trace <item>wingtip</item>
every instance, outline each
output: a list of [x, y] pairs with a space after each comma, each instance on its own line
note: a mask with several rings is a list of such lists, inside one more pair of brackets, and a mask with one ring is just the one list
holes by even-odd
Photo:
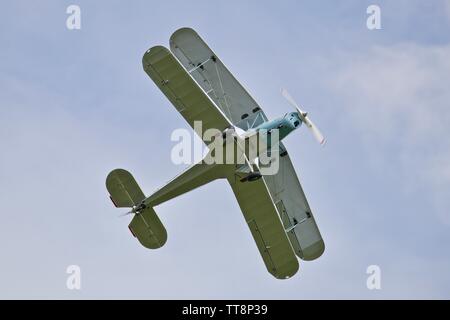
[[169, 39], [169, 43], [173, 43], [175, 39], [175, 37], [182, 33], [187, 32], [189, 32], [198, 35], [198, 34], [193, 28], [189, 27], [183, 27], [179, 28], [175, 31], [172, 34]]

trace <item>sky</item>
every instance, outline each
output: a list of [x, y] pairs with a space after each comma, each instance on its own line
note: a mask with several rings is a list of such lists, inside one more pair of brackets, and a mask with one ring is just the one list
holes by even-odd
[[[387, 1], [189, 1], [98, 1], [3, 1], [0, 16], [0, 298], [53, 299], [320, 299], [417, 299], [450, 298], [450, 196], [450, 31], [450, 1], [391, 0]], [[289, 280], [278, 281], [267, 272], [227, 181], [216, 181], [154, 208], [169, 232], [166, 246], [153, 252], [141, 246], [127, 229], [130, 217], [118, 217], [124, 211], [113, 207], [104, 185], [107, 174], [117, 167], [131, 171], [147, 196], [185, 168], [170, 161], [172, 131], [189, 126], [143, 71], [141, 61], [144, 51], [155, 45], [168, 45], [170, 35], [181, 26], [195, 28], [272, 119], [292, 110], [280, 95], [280, 87], [286, 87], [325, 134], [328, 144], [322, 149], [303, 127], [285, 139], [287, 147], [326, 244], [325, 254], [315, 261], [301, 262], [298, 274]], [[66, 29], [67, 7], [73, 3], [81, 7], [81, 30]], [[367, 29], [367, 7], [373, 3], [381, 8], [381, 30]], [[79, 265], [81, 272], [81, 290], [69, 290], [66, 284], [69, 265]], [[367, 289], [367, 268], [372, 265], [379, 266], [381, 289]]]

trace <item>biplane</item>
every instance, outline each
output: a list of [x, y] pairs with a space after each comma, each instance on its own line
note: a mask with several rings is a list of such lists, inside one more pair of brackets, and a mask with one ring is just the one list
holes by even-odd
[[[262, 152], [268, 152], [268, 148], [261, 148], [260, 154], [250, 156], [246, 147], [242, 149], [244, 163], [206, 163], [202, 160], [194, 164], [148, 197], [144, 194], [131, 174], [123, 169], [115, 169], [107, 176], [106, 185], [111, 199], [117, 208], [130, 208], [129, 213], [134, 215], [128, 228], [144, 247], [154, 249], [162, 247], [167, 239], [167, 232], [155, 211], [154, 207], [217, 179], [227, 179], [241, 209], [267, 270], [278, 279], [291, 278], [299, 269], [298, 259], [313, 260], [321, 256], [324, 251], [324, 243], [286, 148], [281, 141], [277, 145], [276, 154], [272, 151], [271, 159], [278, 161], [277, 172], [264, 175], [258, 160]], [[214, 129], [232, 138], [231, 143], [238, 144], [253, 134], [263, 130], [268, 133], [278, 129], [278, 139], [281, 140], [303, 124], [311, 131], [320, 144], [324, 144], [325, 140], [306, 112], [302, 111], [286, 90], [282, 90], [282, 94], [295, 109], [279, 118], [269, 121], [262, 109], [210, 48], [192, 28], [181, 28], [170, 37], [170, 49], [163, 46], [155, 46], [146, 51], [142, 60], [144, 70], [193, 129], [195, 121], [200, 121], [204, 129]], [[211, 139], [207, 140], [201, 137], [207, 146], [211, 144]]]

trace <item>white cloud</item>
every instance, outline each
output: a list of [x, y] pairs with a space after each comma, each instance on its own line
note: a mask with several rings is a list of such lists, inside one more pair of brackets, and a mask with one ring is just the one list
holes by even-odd
[[450, 109], [450, 45], [428, 47], [415, 44], [402, 44], [388, 47], [373, 47], [366, 54], [344, 55], [331, 82], [338, 96], [342, 97], [345, 111], [341, 113], [348, 125], [348, 120], [360, 136], [370, 152], [382, 162], [380, 167], [389, 167], [403, 178], [405, 190], [411, 190], [423, 184], [430, 190], [432, 195], [429, 200], [432, 204], [437, 215], [442, 221], [450, 225], [450, 217], [448, 211], [450, 202], [444, 190], [450, 190], [450, 141], [449, 137]]

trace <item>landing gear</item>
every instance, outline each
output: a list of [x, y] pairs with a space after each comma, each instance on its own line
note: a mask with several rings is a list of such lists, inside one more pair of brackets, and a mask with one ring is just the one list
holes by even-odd
[[249, 181], [250, 182], [258, 180], [263, 176], [258, 172], [251, 172], [245, 177], [240, 180], [241, 182], [245, 182]]

